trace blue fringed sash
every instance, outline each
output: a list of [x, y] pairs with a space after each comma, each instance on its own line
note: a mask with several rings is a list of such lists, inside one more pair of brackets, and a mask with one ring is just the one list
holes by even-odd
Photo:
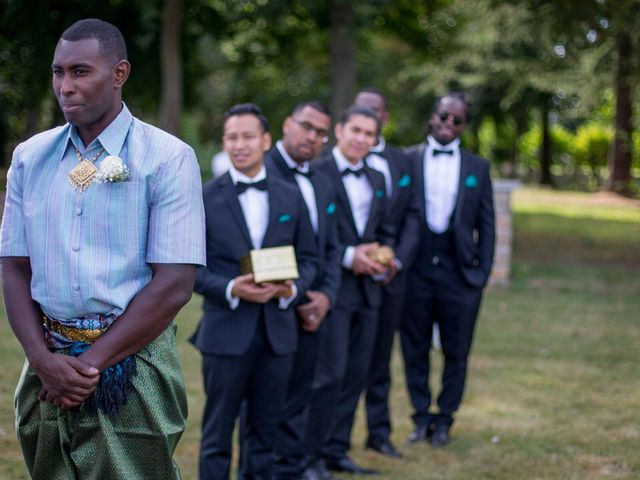
[[[111, 416], [117, 414], [119, 408], [127, 403], [128, 396], [132, 390], [133, 377], [137, 374], [137, 367], [136, 360], [134, 355], [130, 355], [118, 363], [103, 370], [100, 376], [100, 381], [96, 389], [90, 397], [84, 402], [84, 406], [88, 408], [91, 412], [95, 412], [99, 409], [105, 414]], [[74, 342], [68, 350], [68, 354], [77, 358], [91, 346], [84, 342]]]

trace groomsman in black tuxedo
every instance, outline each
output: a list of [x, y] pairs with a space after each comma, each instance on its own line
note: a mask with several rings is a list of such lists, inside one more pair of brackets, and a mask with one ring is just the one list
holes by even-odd
[[304, 442], [306, 414], [316, 363], [320, 336], [324, 328], [324, 322], [332, 321], [328, 311], [335, 304], [341, 276], [341, 252], [338, 238], [335, 190], [330, 178], [322, 172], [312, 169], [311, 160], [319, 154], [322, 147], [327, 141], [331, 121], [327, 109], [320, 102], [305, 102], [296, 106], [283, 123], [283, 138], [264, 156], [268, 175], [277, 177], [300, 190], [306, 205], [314, 231], [318, 255], [318, 270], [315, 280], [306, 294], [307, 298], [296, 307], [298, 318], [298, 349], [295, 355], [282, 421], [279, 426], [276, 441], [275, 479], [321, 478], [329, 474], [322, 462], [308, 463]]
[[338, 145], [327, 153], [318, 165], [318, 169], [326, 173], [336, 187], [338, 229], [341, 247], [341, 285], [330, 319], [326, 322], [325, 331], [321, 338], [319, 356], [308, 415], [306, 442], [308, 450], [317, 458], [324, 457], [330, 470], [364, 474], [377, 472], [360, 467], [347, 456], [352, 428], [359, 397], [365, 387], [376, 333], [378, 311], [382, 298], [380, 279], [396, 272], [395, 264], [387, 267], [371, 259], [367, 254], [381, 244], [393, 246], [394, 234], [393, 225], [389, 222], [384, 175], [366, 166], [364, 159], [377, 140], [380, 126], [377, 116], [366, 108], [352, 107], [345, 111], [334, 129]]
[[[491, 272], [495, 242], [493, 196], [488, 161], [460, 148], [460, 137], [469, 121], [469, 106], [462, 94], [452, 93], [441, 98], [435, 103], [429, 122], [429, 133], [426, 142], [408, 150], [415, 163], [421, 210], [421, 236], [418, 256], [409, 274], [409, 286], [405, 314], [401, 327], [401, 338], [409, 394], [415, 411], [413, 418], [416, 429], [406, 440], [410, 443], [428, 441], [434, 446], [442, 446], [449, 442], [449, 430], [462, 398], [467, 370], [467, 362], [483, 289]], [[433, 400], [428, 385], [429, 371], [429, 353], [434, 322], [438, 323], [444, 357], [444, 368], [441, 393], [437, 399], [438, 413], [428, 411]]]
[[[195, 290], [204, 296], [203, 317], [191, 341], [202, 352], [204, 384], [206, 396], [200, 456], [200, 479], [228, 479], [231, 457], [232, 431], [242, 402], [246, 400], [246, 425], [240, 478], [271, 479], [275, 437], [298, 339], [294, 302], [304, 298], [316, 275], [317, 265], [316, 241], [305, 204], [298, 189], [267, 173], [263, 163], [264, 152], [272, 146], [267, 121], [258, 107], [252, 104], [235, 105], [225, 115], [223, 146], [231, 160], [232, 166], [227, 174], [203, 186], [206, 222], [207, 267], [197, 272]], [[240, 261], [251, 249], [294, 245], [300, 278], [293, 282], [255, 284], [252, 274], [240, 275]]]
[[[404, 298], [406, 287], [406, 272], [405, 265], [410, 265], [415, 255], [420, 224], [420, 212], [417, 196], [414, 192], [414, 177], [410, 160], [400, 149], [388, 144], [380, 133], [377, 143], [371, 148], [366, 160], [366, 164], [384, 175], [387, 201], [396, 234], [394, 262], [398, 269], [398, 275], [384, 280], [382, 303], [379, 310], [378, 326], [366, 392], [366, 408], [368, 432], [366, 447], [391, 457], [399, 458], [403, 455], [396, 449], [390, 439], [391, 423], [389, 408], [389, 395], [391, 384], [390, 370], [389, 366], [395, 333], [403, 314]], [[369, 88], [361, 90], [356, 96], [353, 104], [371, 109], [378, 117], [382, 128], [387, 123], [389, 115], [385, 96], [378, 89]]]

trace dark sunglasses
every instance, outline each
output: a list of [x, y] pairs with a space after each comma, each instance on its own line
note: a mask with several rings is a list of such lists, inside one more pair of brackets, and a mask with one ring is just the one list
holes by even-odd
[[464, 121], [462, 118], [450, 113], [446, 112], [441, 112], [437, 115], [441, 122], [445, 123], [448, 119], [451, 119], [454, 125], [457, 126], [461, 125]]

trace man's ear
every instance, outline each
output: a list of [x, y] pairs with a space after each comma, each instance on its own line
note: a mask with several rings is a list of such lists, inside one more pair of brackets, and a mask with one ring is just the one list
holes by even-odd
[[271, 148], [272, 143], [272, 139], [270, 133], [266, 132], [262, 135], [262, 139], [263, 151], [266, 152]]
[[334, 133], [337, 140], [338, 140], [341, 138], [343, 129], [343, 125], [340, 123], [336, 123], [334, 127]]
[[122, 59], [115, 65], [114, 70], [114, 88], [122, 88], [124, 84], [127, 80], [129, 76], [131, 68], [131, 64], [125, 59]]
[[283, 136], [286, 136], [287, 133], [290, 128], [293, 121], [291, 117], [289, 116], [288, 116], [283, 123], [282, 129], [283, 131]]

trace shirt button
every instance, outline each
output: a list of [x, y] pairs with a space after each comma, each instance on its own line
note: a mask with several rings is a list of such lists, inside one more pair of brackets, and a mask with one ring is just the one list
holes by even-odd
[[76, 208], [74, 212], [74, 213], [76, 216], [80, 216], [82, 213], [82, 212], [81, 208]]
[[440, 260], [438, 256], [433, 256], [431, 261], [432, 265], [437, 266], [439, 264]]
[[73, 289], [77, 291], [78, 290], [80, 289], [80, 286], [76, 283], [75, 282], [72, 286]]
[[74, 245], [73, 247], [72, 245], [72, 250], [76, 252], [79, 251], [80, 247], [78, 245]]

